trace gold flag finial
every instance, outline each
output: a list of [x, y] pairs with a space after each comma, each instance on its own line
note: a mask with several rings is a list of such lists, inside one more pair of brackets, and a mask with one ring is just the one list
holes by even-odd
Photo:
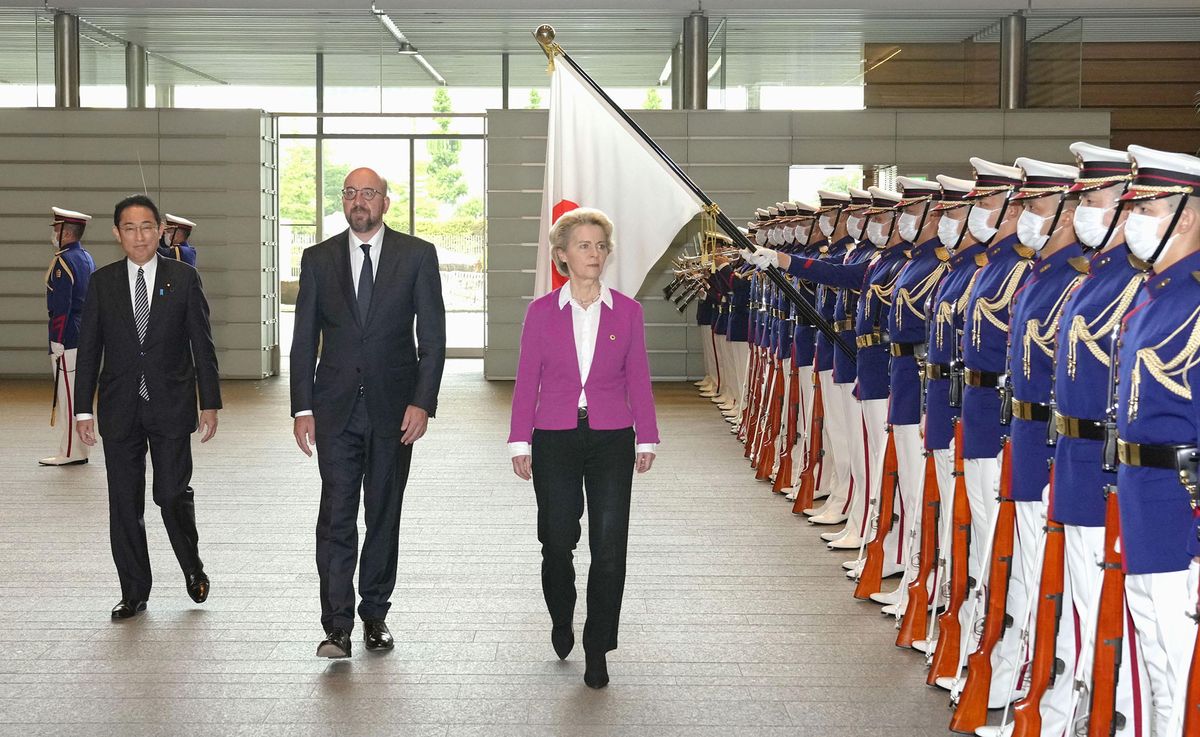
[[549, 60], [547, 71], [552, 72], [554, 68], [554, 55], [561, 53], [561, 49], [555, 42], [556, 33], [554, 27], [548, 24], [542, 24], [532, 33]]

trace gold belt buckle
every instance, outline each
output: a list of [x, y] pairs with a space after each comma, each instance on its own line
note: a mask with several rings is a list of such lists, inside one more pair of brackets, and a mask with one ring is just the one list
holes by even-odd
[[1118, 458], [1122, 464], [1133, 466], [1140, 466], [1140, 445], [1135, 443], [1128, 442], [1118, 438]]

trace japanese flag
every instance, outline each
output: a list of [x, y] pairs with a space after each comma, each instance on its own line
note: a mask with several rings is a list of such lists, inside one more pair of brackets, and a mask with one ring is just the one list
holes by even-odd
[[548, 235], [552, 224], [563, 214], [579, 206], [601, 209], [613, 221], [616, 249], [608, 259], [602, 279], [606, 285], [630, 296], [636, 295], [649, 272], [684, 226], [705, 206], [626, 121], [566, 61], [558, 59], [552, 71], [544, 187], [534, 296], [544, 295], [566, 281], [553, 266]]

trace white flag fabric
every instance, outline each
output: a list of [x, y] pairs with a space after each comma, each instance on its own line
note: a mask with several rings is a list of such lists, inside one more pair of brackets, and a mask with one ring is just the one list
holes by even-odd
[[552, 265], [548, 235], [551, 226], [562, 214], [579, 206], [600, 209], [613, 221], [616, 248], [608, 260], [602, 278], [606, 285], [630, 296], [636, 295], [650, 270], [686, 223], [703, 210], [704, 204], [616, 111], [565, 60], [557, 59], [552, 72], [545, 174], [534, 297], [546, 294], [565, 282]]

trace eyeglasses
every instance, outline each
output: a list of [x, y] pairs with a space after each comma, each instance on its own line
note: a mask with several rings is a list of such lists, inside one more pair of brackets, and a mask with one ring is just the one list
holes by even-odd
[[136, 233], [140, 233], [144, 235], [149, 235], [157, 232], [159, 225], [146, 223], [138, 226], [130, 225], [122, 226], [120, 229], [122, 233], [128, 236], [132, 236]]
[[354, 200], [360, 192], [367, 201], [373, 200], [376, 196], [385, 194], [373, 188], [364, 188], [346, 187], [340, 192], [345, 200]]

